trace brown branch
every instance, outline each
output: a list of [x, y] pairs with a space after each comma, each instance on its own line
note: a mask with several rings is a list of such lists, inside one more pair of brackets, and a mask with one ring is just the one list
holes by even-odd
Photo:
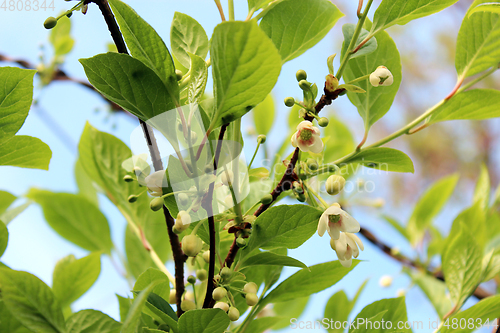
[[[182, 296], [185, 290], [184, 281], [184, 263], [187, 257], [182, 251], [178, 236], [173, 232], [174, 220], [167, 208], [163, 205], [163, 210], [165, 218], [174, 260], [175, 268], [176, 292], [177, 314], [180, 317], [183, 313], [181, 306]], [[103, 16], [119, 53], [128, 54], [125, 42], [107, 0], [89, 0], [85, 3], [95, 3], [99, 8]], [[157, 143], [152, 130], [150, 126], [140, 119], [139, 120], [147, 142], [155, 171], [162, 171], [163, 167]]]
[[[209, 246], [210, 255], [209, 260], [209, 266], [206, 295], [203, 304], [203, 308], [208, 308], [213, 307], [214, 301], [212, 297], [212, 293], [214, 288], [215, 262], [216, 254], [216, 234], [214, 217], [212, 203], [215, 182], [211, 182], [207, 194], [202, 201], [202, 207], [206, 210], [208, 218], [210, 243]], [[214, 157], [214, 169], [213, 173], [216, 174], [219, 159], [222, 148], [222, 145], [224, 137], [228, 124], [224, 124], [221, 128]]]

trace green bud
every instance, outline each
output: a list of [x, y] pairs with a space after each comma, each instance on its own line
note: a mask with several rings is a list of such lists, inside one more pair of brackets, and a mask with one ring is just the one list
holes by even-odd
[[313, 171], [316, 171], [319, 167], [318, 163], [315, 159], [309, 158], [306, 162], [309, 169]]
[[51, 29], [55, 27], [57, 24], [57, 19], [53, 17], [48, 17], [45, 21], [44, 23], [44, 27], [47, 29]]
[[295, 181], [293, 183], [293, 191], [299, 194], [305, 193], [304, 192], [303, 187], [301, 186], [299, 182]]
[[197, 278], [201, 281], [203, 281], [207, 279], [208, 275], [207, 271], [204, 269], [198, 269], [196, 272], [196, 274]]
[[298, 70], [296, 73], [296, 78], [298, 82], [302, 80], [306, 80], [307, 78], [307, 73], [303, 70]]
[[257, 142], [262, 144], [266, 142], [266, 135], [259, 135], [257, 138]]
[[262, 204], [267, 205], [271, 203], [272, 203], [273, 199], [272, 195], [270, 194], [268, 194], [263, 197], [262, 196], [261, 202]]
[[137, 201], [138, 197], [137, 195], [130, 195], [128, 198], [128, 202], [131, 203], [133, 203]]
[[239, 319], [240, 315], [240, 314], [237, 308], [233, 307], [230, 307], [228, 312], [228, 316], [231, 321], [237, 321]]
[[338, 175], [331, 175], [327, 180], [325, 186], [327, 193], [331, 195], [336, 195], [341, 192], [345, 185], [346, 181], [342, 176]]
[[293, 97], [288, 97], [284, 99], [284, 104], [288, 107], [293, 107], [295, 103], [295, 101]]
[[236, 246], [237, 244], [238, 248], [242, 248], [246, 246], [246, 244], [247, 244], [245, 239], [241, 237], [238, 237], [236, 240]]
[[299, 83], [299, 87], [303, 90], [305, 91], [309, 91], [310, 89], [310, 83], [305, 80], [301, 80]]
[[245, 295], [245, 299], [248, 306], [253, 306], [257, 304], [259, 299], [258, 300], [258, 296], [254, 293], [248, 293]]
[[189, 196], [185, 193], [180, 193], [177, 198], [180, 205], [183, 207], [188, 205], [190, 201]]
[[177, 80], [178, 81], [180, 81], [181, 80], [183, 76], [182, 71], [181, 71], [177, 69], [176, 68], [175, 72]]
[[306, 201], [306, 197], [305, 197], [304, 193], [300, 193], [294, 192], [297, 200], [300, 202], [304, 202]]
[[198, 236], [194, 235], [187, 235], [183, 237], [182, 242], [182, 249], [185, 254], [189, 257], [195, 257], [201, 250], [203, 244], [201, 239]]
[[232, 271], [231, 269], [227, 267], [223, 267], [220, 273], [221, 277], [224, 279], [229, 279], [232, 275]]
[[184, 311], [194, 310], [196, 309], [196, 305], [193, 301], [189, 300], [183, 300], [181, 303], [181, 309]]
[[217, 301], [221, 301], [223, 299], [227, 296], [227, 291], [225, 288], [221, 287], [216, 287], [218, 288], [215, 288], [212, 294], [213, 299]]
[[150, 206], [151, 210], [156, 211], [157, 211], [163, 208], [164, 202], [163, 198], [159, 197], [156, 198], [155, 198], [150, 202]]
[[184, 131], [183, 130], [183, 126], [181, 122], [178, 122], [177, 125], [177, 130], [180, 132]]
[[208, 251], [204, 251], [202, 255], [203, 258], [206, 263], [209, 263], [210, 255], [210, 251], [206, 250]]
[[69, 18], [72, 16], [73, 12], [72, 11], [68, 13], [65, 15]]
[[229, 306], [228, 303], [224, 302], [217, 302], [214, 306], [214, 308], [218, 308], [224, 310], [222, 311], [227, 312], [229, 310]]
[[191, 284], [195, 284], [196, 282], [196, 277], [193, 275], [189, 275], [187, 279], [187, 282]]
[[329, 123], [329, 122], [328, 118], [324, 117], [323, 117], [318, 120], [318, 125], [321, 127], [327, 127]]
[[133, 177], [129, 175], [125, 175], [123, 178], [124, 181], [126, 182], [130, 182], [134, 181], [134, 178]]
[[249, 282], [244, 285], [243, 290], [246, 293], [252, 293], [256, 294], [258, 290], [258, 287], [256, 283], [252, 282]]

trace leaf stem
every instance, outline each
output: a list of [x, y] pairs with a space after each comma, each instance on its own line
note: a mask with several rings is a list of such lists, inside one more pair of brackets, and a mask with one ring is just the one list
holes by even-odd
[[233, 21], [235, 20], [234, 5], [234, 0], [228, 0], [228, 7], [229, 17], [229, 21]]
[[259, 141], [256, 148], [251, 160], [248, 166], [248, 170], [250, 170], [252, 164], [255, 158], [261, 144], [261, 142]]
[[224, 13], [222, 6], [220, 2], [220, 0], [214, 0], [214, 2], [215, 2], [220, 14], [221, 19], [223, 22], [226, 21]]

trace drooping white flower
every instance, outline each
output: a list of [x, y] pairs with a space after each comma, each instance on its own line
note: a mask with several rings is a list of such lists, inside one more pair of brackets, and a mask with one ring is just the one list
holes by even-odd
[[357, 258], [359, 255], [359, 250], [363, 251], [364, 247], [362, 241], [355, 234], [349, 233], [341, 233], [339, 239], [336, 240], [331, 237], [330, 244], [333, 250], [336, 251], [339, 260], [342, 266], [346, 267], [350, 267], [352, 264], [352, 257]]
[[318, 226], [318, 232], [319, 236], [323, 236], [326, 230], [332, 239], [337, 240], [341, 236], [340, 232], [349, 233], [355, 233], [359, 232], [360, 228], [360, 223], [347, 213], [348, 212], [343, 211], [338, 203], [334, 203], [321, 215]]
[[167, 187], [168, 186], [168, 184], [164, 169], [159, 171], [155, 172], [145, 178], [146, 185], [149, 191], [152, 196], [162, 196], [163, 194], [163, 187]]
[[310, 121], [302, 121], [297, 127], [297, 131], [292, 135], [291, 140], [293, 147], [299, 147], [300, 151], [306, 152], [310, 151], [314, 153], [320, 153], [323, 149], [323, 143], [320, 137], [320, 132], [318, 128], [314, 126]]
[[372, 73], [371, 73], [369, 78], [370, 82], [374, 87], [383, 86], [389, 86], [393, 84], [394, 79], [392, 73], [384, 66], [380, 66]]

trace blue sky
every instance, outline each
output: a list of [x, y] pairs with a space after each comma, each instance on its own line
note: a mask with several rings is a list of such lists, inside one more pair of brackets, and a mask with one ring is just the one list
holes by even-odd
[[[76, 192], [76, 187], [73, 175], [73, 167], [76, 157], [76, 146], [86, 121], [103, 131], [110, 132], [129, 144], [131, 132], [139, 125], [133, 118], [123, 115], [113, 116], [106, 120], [105, 103], [96, 94], [72, 84], [57, 82], [42, 90], [35, 89], [35, 98], [39, 99], [41, 108], [62, 127], [67, 136], [64, 144], [47, 126], [40, 111], [33, 109], [19, 134], [33, 135], [50, 145], [53, 153], [49, 171], [30, 170], [3, 166], [0, 188], [21, 196], [33, 186], [63, 192]], [[86, 253], [58, 236], [48, 227], [38, 206], [33, 205], [9, 225], [10, 240], [8, 248], [2, 260], [12, 268], [31, 272], [50, 285], [52, 270], [58, 260], [70, 253], [82, 258]], [[353, 312], [352, 317], [365, 305], [382, 298], [396, 297], [397, 289], [409, 287], [409, 279], [400, 273], [401, 267], [365, 241], [365, 250], [360, 256], [362, 263], [338, 284], [317, 295], [313, 295], [301, 320], [315, 320], [323, 317], [323, 308], [330, 295], [343, 288], [351, 298], [365, 279], [371, 279]], [[286, 122], [289, 110], [280, 102], [287, 96], [298, 96], [300, 92], [295, 80], [296, 69], [307, 70], [309, 80], [322, 86], [327, 69], [326, 58], [339, 50], [342, 42], [341, 25], [354, 22], [357, 1], [342, 1], [342, 8], [349, 10], [324, 40], [300, 57], [284, 64], [277, 86], [273, 92], [277, 103], [278, 118]], [[55, 11], [0, 11], [0, 53], [37, 63], [41, 43], [45, 44], [45, 52], [50, 53], [47, 41], [48, 33], [43, 27], [44, 20], [70, 7], [71, 3], [55, 1]], [[126, 1], [154, 27], [169, 45], [170, 22], [175, 11], [186, 13], [200, 22], [209, 36], [220, 20], [217, 9], [212, 1], [193, 0], [135, 1]], [[71, 76], [86, 79], [78, 60], [106, 51], [106, 45], [111, 40], [97, 7], [91, 5], [86, 16], [76, 13], [71, 17], [76, 44], [62, 68]], [[118, 305], [114, 294], [129, 295], [129, 286], [117, 273], [107, 258], [103, 258], [103, 268], [100, 278], [90, 291], [74, 304], [73, 310], [92, 308], [100, 310], [114, 317], [118, 318]], [[397, 34], [397, 43], [420, 43], [426, 46], [425, 52], [442, 62], [443, 58], [433, 38], [433, 28], [442, 27], [457, 29], [456, 22], [443, 12], [410, 24], [404, 35]], [[403, 252], [411, 253], [404, 240], [379, 219], [380, 212], [371, 209], [357, 209], [351, 212], [360, 222], [390, 244], [401, 248]], [[288, 253], [309, 265], [337, 259], [327, 239], [315, 235], [300, 248]], [[454, 85], [455, 72], [453, 63], [443, 63], [444, 69], [450, 74], [437, 78], [428, 89], [421, 90], [423, 108], [433, 105]], [[414, 288], [408, 292], [407, 303], [410, 320], [434, 321], [437, 315], [418, 289]], [[335, 114], [348, 123], [359, 141], [362, 135], [363, 124], [354, 107], [344, 97], [327, 110], [328, 114]], [[100, 204], [111, 226], [113, 239], [122, 249], [125, 220], [105, 198], [100, 198]], [[358, 194], [359, 197], [389, 197], [385, 184], [389, 182], [391, 175], [366, 176], [375, 183], [376, 191], [371, 194]], [[268, 148], [272, 151], [288, 131], [276, 122], [268, 141]], [[389, 123], [395, 129], [401, 124], [403, 109], [397, 105], [388, 113]], [[396, 216], [404, 222], [412, 211], [406, 209], [394, 211], [389, 201], [383, 212]], [[383, 289], [378, 286], [379, 277], [386, 274], [394, 276], [395, 280], [391, 287]], [[439, 219], [446, 225], [458, 211], [459, 207], [448, 207]], [[236, 18], [246, 18], [247, 10], [246, 1], [236, 0]], [[244, 150], [249, 161], [256, 143], [250, 138]], [[243, 130], [251, 126], [252, 119], [249, 115], [244, 117]], [[412, 86], [413, 81], [403, 73], [403, 85]], [[286, 268], [283, 276], [288, 276], [296, 270]], [[396, 27], [389, 31], [399, 32], [400, 28]], [[418, 177], [418, 169], [416, 174], [404, 177]], [[290, 329], [282, 332], [295, 332]]]

